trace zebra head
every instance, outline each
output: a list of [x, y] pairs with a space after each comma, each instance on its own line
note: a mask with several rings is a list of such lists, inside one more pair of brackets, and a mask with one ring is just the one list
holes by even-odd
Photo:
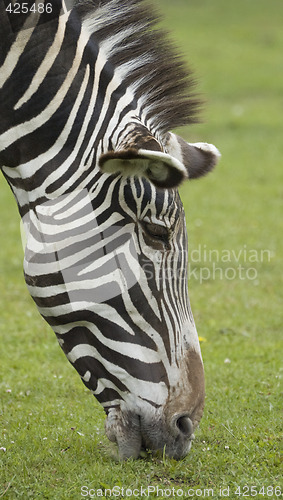
[[121, 458], [138, 457], [142, 449], [160, 450], [166, 447], [166, 453], [173, 458], [183, 457], [189, 450], [204, 407], [204, 373], [198, 338], [188, 298], [187, 275], [188, 249], [185, 217], [177, 186], [188, 177], [196, 178], [211, 170], [217, 161], [218, 151], [214, 146], [206, 144], [189, 144], [174, 134], [168, 133], [162, 146], [143, 125], [134, 125], [115, 149], [103, 154], [99, 157], [100, 172], [91, 188], [76, 191], [46, 202], [28, 217], [28, 238], [25, 256], [25, 277], [31, 293], [42, 315], [51, 325], [66, 356], [81, 376], [83, 382], [103, 406], [107, 414], [106, 433], [110, 440], [117, 442]]
[[110, 440], [117, 442], [121, 458], [138, 457], [142, 449], [165, 450], [166, 454], [175, 458], [183, 457], [188, 451], [204, 408], [204, 374], [198, 338], [190, 307], [187, 286], [187, 236], [184, 212], [177, 188], [183, 180], [202, 176], [212, 169], [219, 154], [215, 147], [204, 143], [190, 144], [168, 130], [192, 123], [199, 102], [190, 95], [191, 81], [164, 34], [152, 29], [157, 19], [142, 0], [69, 1], [69, 11], [60, 0], [53, 0], [52, 17], [47, 19], [47, 13], [8, 15], [3, 2], [0, 6], [0, 112], [0, 154], [1, 168], [15, 195], [26, 233], [24, 267], [26, 284], [40, 312], [53, 329], [64, 352], [84, 383], [103, 406], [107, 415], [106, 432]]
[[[205, 395], [203, 366], [198, 337], [189, 302], [187, 280], [188, 247], [185, 216], [177, 187], [183, 179], [199, 177], [210, 171], [216, 163], [219, 156], [218, 150], [211, 144], [189, 144], [173, 133], [167, 134], [162, 152], [145, 129], [134, 127], [129, 139], [123, 141], [124, 147], [104, 155], [99, 160], [103, 171], [127, 175], [131, 172], [132, 177], [122, 182], [118, 205], [132, 229], [125, 254], [119, 259], [125, 285], [119, 284], [120, 295], [112, 300], [112, 304], [123, 304], [113, 309], [126, 312], [124, 318], [129, 327], [127, 339], [121, 333], [122, 348], [118, 348], [120, 361], [107, 372], [107, 381], [111, 380], [108, 389], [100, 387], [101, 393], [96, 395], [107, 411], [106, 431], [110, 440], [118, 442], [121, 457], [137, 457], [142, 447], [154, 450], [166, 448], [166, 455], [176, 458], [184, 457], [190, 449], [194, 431], [202, 417]], [[144, 147], [139, 149], [132, 137], [137, 134]], [[116, 339], [115, 317], [114, 325], [110, 325], [111, 339]], [[123, 387], [117, 388], [115, 380], [123, 381]], [[154, 150], [144, 149], [149, 146], [155, 146]]]

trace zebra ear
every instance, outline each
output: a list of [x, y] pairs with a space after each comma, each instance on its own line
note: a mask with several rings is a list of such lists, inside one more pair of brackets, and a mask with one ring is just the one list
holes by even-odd
[[153, 150], [129, 148], [116, 151], [110, 151], [100, 156], [99, 161], [99, 167], [103, 172], [112, 174], [119, 173], [126, 177], [137, 176], [146, 178], [152, 182], [156, 187], [163, 188], [174, 188], [180, 185], [182, 181], [186, 179], [188, 175], [186, 169], [182, 163], [177, 159], [168, 154], [158, 151]]
[[166, 140], [166, 151], [180, 161], [185, 167], [187, 171], [189, 179], [194, 179], [205, 175], [211, 171], [217, 163], [221, 155], [217, 148], [214, 145], [205, 143], [188, 143], [180, 137], [172, 133], [168, 133]]

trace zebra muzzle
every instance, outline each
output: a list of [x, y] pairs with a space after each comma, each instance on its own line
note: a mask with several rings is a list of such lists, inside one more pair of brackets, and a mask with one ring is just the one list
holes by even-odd
[[174, 415], [169, 424], [164, 421], [160, 415], [146, 415], [140, 416], [132, 412], [123, 413], [120, 409], [115, 408], [109, 411], [105, 426], [106, 434], [109, 440], [116, 443], [118, 446], [120, 460], [126, 460], [130, 458], [138, 458], [143, 450], [148, 450], [152, 452], [156, 452], [165, 450], [166, 455], [176, 459], [183, 458], [189, 451], [191, 447], [191, 443], [194, 438], [193, 430], [194, 430], [193, 424], [190, 418], [187, 414]]

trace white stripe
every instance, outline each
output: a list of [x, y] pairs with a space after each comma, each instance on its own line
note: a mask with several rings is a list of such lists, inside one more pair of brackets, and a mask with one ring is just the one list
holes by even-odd
[[[108, 371], [119, 379], [121, 383], [125, 385], [131, 393], [143, 398], [149, 398], [154, 400], [158, 404], [163, 404], [168, 396], [168, 391], [165, 383], [161, 382], [157, 384], [150, 382], [138, 379], [138, 384], [136, 378], [132, 376], [122, 368], [104, 359], [94, 347], [87, 345], [81, 344], [74, 347], [67, 355], [67, 357], [71, 363], [75, 363], [79, 359], [86, 356], [90, 356], [99, 361], [104, 365], [107, 371]], [[119, 392], [116, 387], [114, 388]]]
[[28, 121], [22, 123], [6, 131], [1, 138], [2, 143], [5, 143], [5, 147], [7, 148], [19, 138], [21, 138], [33, 132], [38, 128], [45, 124], [55, 113], [61, 105], [79, 69], [84, 48], [88, 42], [83, 31], [81, 33], [77, 43], [77, 48], [73, 63], [63, 83], [55, 96], [40, 114]]
[[41, 84], [44, 80], [48, 72], [51, 68], [60, 50], [64, 37], [66, 25], [69, 15], [60, 15], [59, 20], [58, 29], [55, 37], [53, 42], [42, 62], [34, 75], [30, 85], [24, 94], [14, 107], [15, 110], [19, 109], [25, 102], [27, 102], [38, 89]]
[[[88, 330], [92, 332], [97, 340], [104, 346], [108, 348], [113, 352], [112, 359], [115, 360], [115, 352], [122, 355], [139, 361], [148, 364], [154, 364], [160, 362], [160, 356], [157, 352], [150, 349], [146, 347], [136, 344], [129, 343], [124, 341], [117, 341], [108, 338], [102, 335], [98, 328], [89, 324]], [[92, 356], [94, 347], [88, 344], [77, 344], [68, 355], [68, 359], [73, 363], [80, 357], [86, 356], [88, 355]]]
[[[117, 310], [108, 304], [104, 304], [101, 306], [99, 305], [95, 312], [100, 317], [107, 320], [113, 324], [118, 326], [124, 330], [129, 334], [133, 336], [137, 334], [128, 324], [118, 313], [117, 315]], [[90, 323], [87, 321], [80, 321], [78, 322], [70, 322], [66, 325], [57, 325], [53, 328], [55, 333], [58, 334], [63, 335], [67, 333], [72, 329], [76, 327], [83, 327], [88, 328], [91, 332], [93, 327], [96, 328], [94, 324]], [[40, 296], [39, 294], [36, 294], [35, 297]]]
[[[35, 28], [40, 14], [36, 11], [37, 12], [32, 13], [27, 19], [19, 32], [15, 41], [11, 47], [2, 66], [0, 68], [0, 90], [8, 78], [10, 77], [18, 63], [19, 59], [23, 52], [32, 35]], [[33, 16], [32, 21], [31, 25], [31, 16]], [[29, 28], [32, 24], [32, 28]]]

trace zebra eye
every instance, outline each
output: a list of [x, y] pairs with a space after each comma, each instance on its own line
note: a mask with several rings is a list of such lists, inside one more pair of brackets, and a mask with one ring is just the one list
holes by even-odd
[[162, 225], [151, 223], [143, 222], [143, 226], [144, 230], [147, 234], [148, 235], [156, 240], [166, 242], [168, 242], [169, 238], [169, 232], [168, 228]]

